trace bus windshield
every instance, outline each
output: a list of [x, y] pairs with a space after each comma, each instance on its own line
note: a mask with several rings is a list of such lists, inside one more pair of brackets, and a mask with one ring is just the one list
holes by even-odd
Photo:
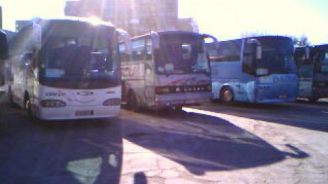
[[294, 62], [293, 61], [293, 45], [292, 40], [285, 38], [280, 38], [274, 37], [272, 38], [259, 38], [257, 39], [261, 42], [262, 48], [262, 59], [257, 62], [257, 68], [263, 68], [268, 69], [269, 73], [273, 74], [277, 74], [296, 73], [296, 67]]
[[328, 73], [328, 50], [324, 51], [323, 51], [320, 58], [320, 72], [324, 73]]
[[202, 47], [204, 47], [203, 41], [200, 36], [182, 35], [161, 35], [161, 43], [160, 47], [161, 47], [159, 55], [160, 55], [156, 61], [157, 67], [157, 73], [175, 74], [198, 73], [209, 73], [209, 64], [206, 55], [203, 51]]
[[[113, 55], [114, 51], [113, 48], [115, 48], [111, 36], [111, 28], [104, 26], [94, 26], [84, 23], [78, 23], [62, 24], [56, 23], [58, 24], [49, 25], [48, 32], [43, 35], [45, 39], [42, 50], [42, 54], [40, 66], [40, 77], [45, 81], [66, 81], [61, 83], [62, 84], [68, 81], [80, 81], [86, 84], [89, 82], [93, 84], [98, 83], [95, 87], [103, 87], [110, 85], [110, 81], [117, 83], [118, 81], [117, 71], [118, 67], [117, 60]], [[68, 86], [72, 86], [69, 83]]]

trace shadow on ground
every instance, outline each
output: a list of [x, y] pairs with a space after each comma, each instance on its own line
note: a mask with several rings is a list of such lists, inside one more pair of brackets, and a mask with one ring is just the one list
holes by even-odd
[[260, 104], [238, 103], [229, 104], [215, 103], [209, 104], [205, 106], [199, 107], [194, 107], [194, 109], [198, 109], [203, 110], [210, 112], [215, 112], [238, 116], [256, 120], [267, 121], [269, 122], [297, 127], [313, 130], [319, 131], [328, 132], [328, 108], [327, 103], [323, 102], [314, 103], [306, 102], [296, 102], [298, 103], [275, 104]]
[[229, 122], [219, 118], [195, 113], [189, 113], [182, 111], [169, 111], [158, 113], [149, 111], [145, 111], [140, 114], [134, 114], [133, 119], [126, 115], [124, 118], [124, 138], [136, 144], [153, 151], [182, 165], [194, 174], [201, 175], [208, 171], [215, 171], [232, 170], [256, 167], [267, 165], [279, 162], [283, 160], [287, 157], [291, 157], [303, 159], [309, 156], [308, 154], [291, 145], [285, 145], [289, 148], [290, 152], [283, 152], [278, 150], [260, 138], [240, 128], [235, 126]]
[[8, 109], [7, 105], [5, 109], [1, 108], [7, 112], [1, 114], [0, 145], [0, 178], [2, 184], [14, 184], [19, 183], [30, 184], [59, 184], [79, 184], [83, 183], [108, 184], [119, 184], [122, 162], [122, 142], [121, 125], [114, 120], [65, 122], [50, 124], [34, 124], [28, 121], [26, 116], [19, 109]]

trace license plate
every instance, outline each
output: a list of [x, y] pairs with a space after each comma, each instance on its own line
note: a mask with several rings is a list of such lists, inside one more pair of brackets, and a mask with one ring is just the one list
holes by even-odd
[[278, 97], [282, 99], [287, 98], [287, 95], [281, 95]]
[[75, 114], [77, 116], [88, 116], [93, 115], [93, 111], [76, 111]]

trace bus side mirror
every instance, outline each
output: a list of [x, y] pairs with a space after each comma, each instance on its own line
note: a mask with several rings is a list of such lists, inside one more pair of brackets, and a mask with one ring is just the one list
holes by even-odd
[[125, 31], [121, 29], [116, 30], [118, 31], [119, 37], [119, 43], [122, 43], [122, 41], [125, 47], [125, 54], [130, 55], [132, 54], [132, 48], [131, 44], [130, 35]]
[[262, 47], [259, 45], [257, 45], [256, 48], [256, 58], [257, 60], [261, 60], [262, 58]]
[[8, 55], [8, 45], [7, 41], [6, 34], [2, 32], [0, 32], [0, 60], [2, 59], [4, 59], [2, 60], [7, 59]]
[[252, 38], [253, 39], [248, 39], [247, 41], [247, 45], [250, 45], [252, 49], [250, 49], [254, 52], [255, 56], [256, 61], [257, 60], [261, 60], [262, 58], [262, 49], [261, 42], [259, 40]]
[[308, 60], [310, 59], [310, 47], [306, 46], [308, 47], [305, 47], [305, 59]]
[[42, 39], [41, 41], [42, 37], [42, 29], [40, 25], [36, 23], [33, 23], [33, 31], [32, 35], [33, 43], [33, 47], [37, 49], [41, 49]]
[[152, 42], [153, 50], [160, 49], [160, 41], [159, 34], [156, 32], [151, 32], [150, 34]]
[[217, 50], [218, 48], [218, 42], [217, 38], [211, 35], [207, 34], [203, 34], [202, 36], [202, 40], [204, 40], [205, 45], [215, 44], [214, 45], [214, 49]]

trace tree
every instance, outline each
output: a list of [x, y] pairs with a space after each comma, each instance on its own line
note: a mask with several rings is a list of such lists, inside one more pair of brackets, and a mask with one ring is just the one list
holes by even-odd
[[310, 44], [310, 43], [307, 36], [305, 35], [303, 35], [299, 37], [293, 36], [292, 38], [293, 42], [296, 47], [300, 47], [309, 46]]

